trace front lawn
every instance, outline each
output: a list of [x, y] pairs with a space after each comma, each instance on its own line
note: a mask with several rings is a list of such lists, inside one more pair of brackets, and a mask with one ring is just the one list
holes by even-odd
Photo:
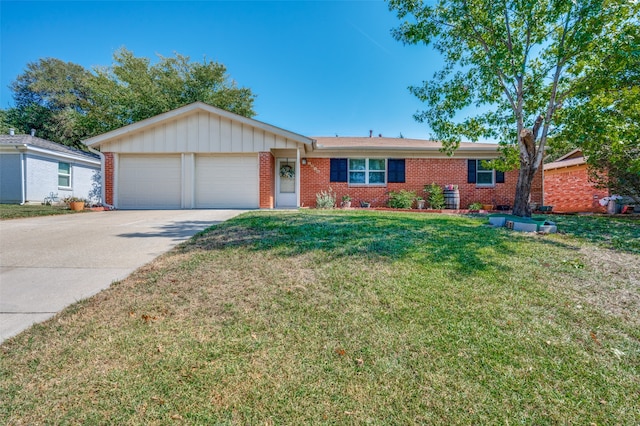
[[[5, 424], [601, 424], [640, 424], [640, 255], [607, 248], [605, 243], [570, 234], [532, 235], [486, 227], [486, 218], [368, 211], [304, 211], [300, 212], [251, 212], [208, 230], [86, 302], [77, 303], [53, 319], [6, 342], [0, 348], [0, 423]], [[627, 234], [638, 237], [638, 228], [630, 223]]]
[[67, 206], [41, 205], [0, 204], [0, 220], [14, 219], [30, 217], [78, 213], [80, 212], [71, 210]]

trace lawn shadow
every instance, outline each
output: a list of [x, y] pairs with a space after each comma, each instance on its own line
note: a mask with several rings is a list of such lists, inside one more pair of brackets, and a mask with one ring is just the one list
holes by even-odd
[[508, 235], [483, 225], [476, 219], [458, 216], [436, 215], [423, 215], [389, 212], [332, 211], [324, 212], [313, 211], [300, 213], [264, 212], [246, 214], [218, 226], [209, 229], [181, 246], [181, 251], [202, 250], [220, 250], [229, 247], [244, 247], [251, 251], [269, 250], [280, 256], [296, 256], [311, 252], [321, 253], [325, 260], [348, 257], [354, 259], [364, 259], [375, 262], [392, 262], [400, 260], [410, 260], [415, 262], [448, 264], [452, 273], [470, 275], [489, 269], [502, 271], [505, 267], [503, 262], [495, 258], [510, 255], [513, 251]]

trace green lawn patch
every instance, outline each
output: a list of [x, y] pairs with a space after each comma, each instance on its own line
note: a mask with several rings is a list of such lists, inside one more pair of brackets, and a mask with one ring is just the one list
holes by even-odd
[[640, 420], [640, 297], [638, 290], [640, 255], [608, 249], [571, 233], [548, 235], [526, 234], [486, 226], [486, 217], [363, 211], [308, 211], [294, 212], [250, 212], [206, 231], [91, 299], [74, 305], [58, 316], [19, 335], [0, 346], [0, 424], [514, 424], [638, 424]]
[[71, 210], [67, 206], [39, 205], [0, 204], [0, 220], [14, 219], [30, 217], [78, 213], [80, 212]]

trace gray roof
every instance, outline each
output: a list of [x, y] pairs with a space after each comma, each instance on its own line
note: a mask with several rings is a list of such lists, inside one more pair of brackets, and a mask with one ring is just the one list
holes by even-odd
[[0, 145], [26, 145], [64, 154], [78, 156], [93, 160], [99, 160], [100, 158], [98, 155], [57, 143], [34, 136], [23, 134], [25, 135], [0, 135]]

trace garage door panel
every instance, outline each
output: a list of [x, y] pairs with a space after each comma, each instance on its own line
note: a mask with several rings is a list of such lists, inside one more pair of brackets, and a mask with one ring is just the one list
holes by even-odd
[[176, 155], [162, 156], [158, 155], [146, 156], [124, 155], [119, 158], [118, 199], [119, 207], [125, 209], [176, 209], [181, 208], [181, 193], [182, 189], [181, 174], [181, 157]]
[[201, 155], [196, 157], [195, 168], [195, 208], [257, 208], [259, 204], [259, 170], [258, 159], [256, 155], [248, 156], [209, 156]]

